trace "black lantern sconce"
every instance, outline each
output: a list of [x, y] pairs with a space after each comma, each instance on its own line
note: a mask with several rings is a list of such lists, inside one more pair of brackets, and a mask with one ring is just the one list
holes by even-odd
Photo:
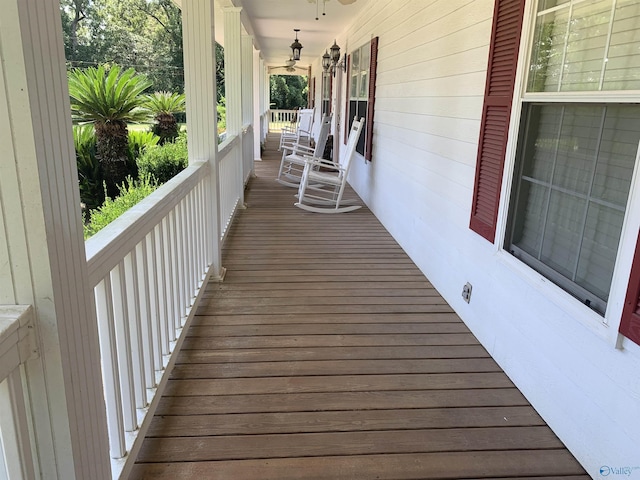
[[293, 29], [296, 33], [295, 39], [294, 41], [291, 45], [292, 53], [292, 59], [296, 61], [300, 60], [300, 55], [302, 47], [303, 48], [302, 44], [298, 41], [298, 39], [297, 35], [300, 30], [301, 29]]
[[340, 54], [340, 48], [334, 39], [334, 44], [330, 48], [329, 52], [325, 51], [325, 53], [322, 57], [322, 64], [324, 72], [331, 72], [335, 77], [336, 70], [339, 68], [346, 72], [346, 52], [343, 59], [341, 61]]

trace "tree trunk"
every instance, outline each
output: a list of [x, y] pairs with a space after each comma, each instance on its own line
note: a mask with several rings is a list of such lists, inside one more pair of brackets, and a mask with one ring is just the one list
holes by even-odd
[[165, 142], [174, 140], [178, 135], [178, 126], [175, 117], [171, 114], [160, 114], [155, 117], [156, 122], [153, 127], [153, 132], [160, 137], [160, 144], [164, 144]]
[[127, 123], [120, 121], [115, 121], [106, 123], [95, 123], [97, 156], [102, 168], [103, 177], [106, 183], [107, 195], [112, 198], [118, 196], [120, 192], [118, 187], [122, 186], [128, 176], [133, 176], [133, 172], [129, 165], [128, 150], [128, 134]]

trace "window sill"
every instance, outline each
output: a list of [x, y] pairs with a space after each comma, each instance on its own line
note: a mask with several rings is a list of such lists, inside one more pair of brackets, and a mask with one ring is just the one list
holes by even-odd
[[615, 347], [618, 339], [618, 335], [612, 335], [611, 329], [608, 324], [606, 315], [603, 317], [557, 285], [503, 249], [499, 249], [496, 254], [498, 261], [504, 265], [529, 284], [535, 290], [565, 313], [567, 317], [582, 325], [604, 341]]

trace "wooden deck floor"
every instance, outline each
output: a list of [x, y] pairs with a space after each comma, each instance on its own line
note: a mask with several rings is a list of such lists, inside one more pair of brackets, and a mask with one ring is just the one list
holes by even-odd
[[224, 249], [223, 264], [228, 270], [224, 283], [211, 283], [191, 328], [132, 473], [131, 479], [369, 479], [590, 478], [388, 233], [366, 208], [342, 215], [321, 215], [304, 212], [294, 207], [294, 191], [273, 181], [279, 158], [275, 151], [267, 151], [246, 194], [247, 209], [239, 214]]

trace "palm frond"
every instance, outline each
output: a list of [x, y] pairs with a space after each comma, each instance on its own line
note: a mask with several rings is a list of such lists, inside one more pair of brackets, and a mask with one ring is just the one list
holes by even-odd
[[137, 75], [131, 67], [123, 72], [119, 66], [114, 66], [107, 72], [103, 65], [97, 68], [91, 67], [83, 70], [79, 69], [73, 69], [68, 73], [69, 89], [73, 121], [98, 122], [106, 123], [115, 121], [132, 122], [144, 121], [149, 117], [142, 108], [145, 100], [141, 94], [153, 84], [144, 75]]
[[150, 111], [154, 116], [163, 115], [171, 115], [171, 114], [184, 112], [186, 107], [185, 102], [185, 95], [173, 92], [159, 91], [145, 96], [145, 102], [144, 107]]

